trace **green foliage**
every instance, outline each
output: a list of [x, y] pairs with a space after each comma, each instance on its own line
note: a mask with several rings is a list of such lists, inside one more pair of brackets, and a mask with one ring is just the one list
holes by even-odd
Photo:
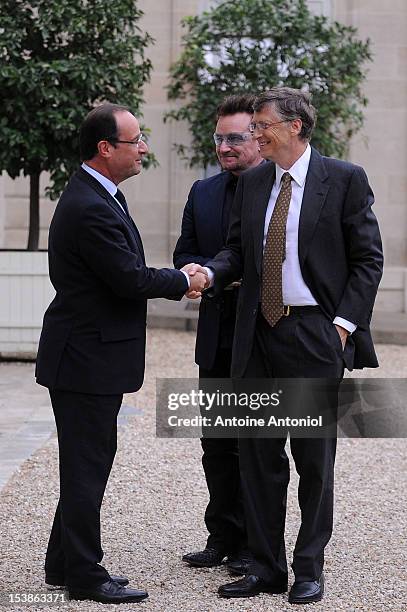
[[134, 0], [0, 0], [0, 171], [5, 170], [13, 179], [22, 172], [28, 176], [49, 170], [51, 177], [50, 195], [55, 199], [79, 161], [78, 132], [79, 125], [90, 108], [104, 101], [115, 102], [128, 105], [138, 116], [144, 83], [150, 78], [151, 62], [145, 56], [145, 49], [153, 41], [149, 35], [142, 32], [137, 24], [142, 14]]
[[216, 118], [216, 107], [225, 95], [244, 92], [259, 93], [273, 86], [282, 85], [310, 90], [313, 95], [313, 103], [318, 112], [318, 120], [312, 143], [325, 154], [340, 157], [345, 155], [350, 137], [363, 125], [362, 107], [368, 103], [360, 88], [365, 76], [362, 64], [371, 59], [369, 40], [361, 41], [356, 38], [356, 30], [336, 22], [331, 24], [324, 16], [312, 16], [304, 0], [227, 0], [201, 16], [184, 18], [183, 52], [172, 67], [168, 98], [184, 102], [180, 107], [166, 114], [166, 119], [187, 120], [192, 134], [192, 146], [176, 145], [179, 154], [193, 166], [213, 164], [216, 160], [211, 136]]

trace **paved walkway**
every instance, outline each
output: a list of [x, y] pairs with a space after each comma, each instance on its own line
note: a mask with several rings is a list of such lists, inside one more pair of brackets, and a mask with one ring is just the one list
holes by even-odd
[[[36, 384], [34, 377], [34, 363], [12, 363], [0, 362], [0, 491], [20, 465], [47, 441], [52, 434], [56, 433], [54, 420], [47, 389]], [[381, 365], [380, 369], [353, 373], [357, 376], [388, 377], [394, 375], [398, 377], [407, 377], [407, 347], [396, 345], [392, 346], [377, 345]], [[124, 400], [118, 419], [119, 426], [126, 424], [128, 416], [142, 411]], [[396, 319], [391, 331], [389, 318], [385, 317], [378, 323], [390, 333], [397, 334], [396, 327], [404, 323], [402, 319]], [[152, 310], [153, 322], [160, 324], [164, 322], [160, 317], [160, 300], [154, 300], [156, 308]], [[181, 319], [179, 308], [175, 307], [172, 312], [174, 316], [173, 321], [175, 327], [185, 324], [185, 319]], [[158, 330], [151, 331], [157, 339], [161, 335], [165, 338], [166, 334], [172, 331]], [[195, 335], [186, 333], [184, 337], [188, 339], [188, 345], [192, 347]], [[192, 309], [192, 317], [190, 321], [194, 322], [195, 314]], [[392, 374], [394, 364], [396, 373]]]
[[33, 376], [33, 364], [14, 364], [0, 363], [0, 490], [21, 464], [46, 442], [54, 428], [53, 414], [50, 409], [47, 389], [35, 384]]
[[[105, 564], [109, 570], [129, 576], [132, 585], [149, 590], [150, 598], [141, 604], [143, 612], [291, 612], [286, 596], [263, 595], [246, 601], [225, 601], [217, 597], [217, 587], [230, 579], [223, 568], [193, 571], [181, 563], [181, 555], [204, 545], [206, 534], [202, 519], [208, 496], [200, 463], [200, 440], [175, 440], [157, 439], [155, 433], [155, 377], [195, 377], [198, 371], [193, 364], [194, 334], [177, 331], [153, 330], [149, 332], [145, 383], [140, 393], [126, 395], [119, 433], [118, 453], [106, 493], [102, 515]], [[338, 442], [334, 536], [327, 550], [326, 569], [327, 596], [322, 603], [303, 608], [321, 612], [405, 612], [407, 599], [406, 578], [407, 556], [406, 544], [407, 468], [405, 439], [363, 440], [341, 438]], [[13, 592], [43, 592], [43, 562], [48, 535], [58, 495], [58, 450], [47, 392], [33, 382], [33, 364], [0, 364], [1, 409], [0, 438], [2, 481], [8, 480], [0, 493], [0, 596]], [[366, 375], [407, 377], [407, 347], [378, 345], [378, 354], [383, 367]], [[287, 528], [287, 553], [290, 561], [300, 518], [296, 498], [297, 477], [293, 469], [289, 490]], [[88, 602], [71, 602], [60, 606], [11, 606], [14, 612], [50, 612], [56, 609], [87, 612], [106, 610], [104, 605]], [[127, 612], [135, 606], [119, 606], [120, 612]], [[0, 604], [0, 610], [6, 612], [11, 608]]]
[[[36, 384], [34, 377], [34, 363], [0, 363], [0, 491], [20, 465], [38, 449], [42, 447], [52, 434], [56, 433], [54, 418], [47, 389]], [[140, 410], [123, 402], [117, 423], [123, 426], [127, 421], [127, 417], [131, 414], [136, 414]]]

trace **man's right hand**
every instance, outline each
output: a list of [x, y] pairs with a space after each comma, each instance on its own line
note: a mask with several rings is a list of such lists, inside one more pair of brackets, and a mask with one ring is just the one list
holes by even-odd
[[186, 265], [182, 269], [182, 271], [187, 273], [189, 277], [190, 281], [190, 285], [189, 289], [186, 293], [185, 296], [191, 299], [195, 299], [201, 296], [203, 290], [209, 286], [209, 279], [206, 271], [203, 267], [198, 264], [191, 263]]

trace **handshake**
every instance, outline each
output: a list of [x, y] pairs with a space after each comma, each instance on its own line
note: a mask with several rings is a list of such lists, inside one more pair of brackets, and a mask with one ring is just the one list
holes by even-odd
[[195, 299], [201, 296], [203, 290], [209, 287], [210, 282], [208, 275], [207, 270], [198, 264], [193, 263], [189, 263], [184, 266], [181, 270], [188, 274], [190, 282], [190, 286], [189, 290], [185, 293], [186, 297], [191, 299]]

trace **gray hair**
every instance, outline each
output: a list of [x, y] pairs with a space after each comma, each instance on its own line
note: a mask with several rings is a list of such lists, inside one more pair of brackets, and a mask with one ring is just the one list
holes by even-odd
[[284, 119], [291, 121], [299, 118], [302, 122], [302, 127], [299, 136], [302, 140], [310, 140], [316, 123], [316, 111], [311, 102], [311, 94], [298, 89], [286, 87], [274, 87], [269, 90], [259, 95], [254, 102], [254, 111], [258, 112], [268, 105], [273, 105], [277, 113]]

